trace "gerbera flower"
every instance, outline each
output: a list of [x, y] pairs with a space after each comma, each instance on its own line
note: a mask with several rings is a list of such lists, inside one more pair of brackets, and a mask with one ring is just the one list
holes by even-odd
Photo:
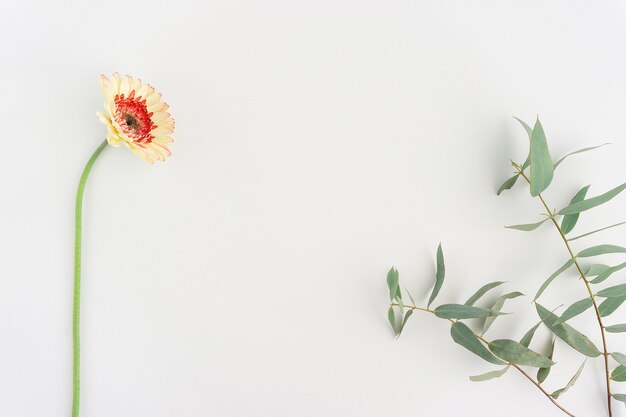
[[152, 86], [127, 75], [123, 78], [117, 73], [113, 73], [111, 80], [102, 74], [100, 78], [100, 88], [105, 100], [105, 113], [98, 112], [97, 116], [108, 128], [107, 140], [110, 145], [117, 147], [123, 144], [148, 163], [152, 163], [156, 160], [164, 161], [166, 157], [170, 155], [169, 145], [173, 142], [172, 135], [174, 127], [174, 121], [167, 111], [169, 106], [161, 100], [161, 94], [156, 92]]

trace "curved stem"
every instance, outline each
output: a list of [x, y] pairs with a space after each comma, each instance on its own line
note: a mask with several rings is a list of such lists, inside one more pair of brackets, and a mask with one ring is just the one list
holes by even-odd
[[[517, 365], [509, 362], [508, 364], [516, 369], [528, 379], [532, 383], [558, 408], [567, 415], [571, 417], [576, 417], [571, 413], [562, 406], [542, 387], [538, 381], [536, 381], [521, 368]], [[423, 308], [411, 305], [403, 305], [403, 307], [412, 310], [417, 310], [434, 314], [434, 311], [426, 308]], [[488, 345], [489, 341], [485, 339], [480, 335], [477, 334], [472, 331], [475, 337], [484, 343]], [[399, 307], [400, 305], [396, 303], [392, 303], [391, 306], [395, 306]], [[452, 319], [447, 319], [454, 324], [457, 321]]]
[[[603, 353], [605, 369], [605, 375], [607, 395], [608, 416], [612, 417], [612, 407], [610, 381], [610, 376], [608, 359], [609, 353], [607, 347], [605, 328], [603, 324], [602, 318], [599, 312], [595, 296], [590, 286], [589, 282], [578, 261], [568, 241], [559, 224], [554, 217], [551, 210], [541, 194], [537, 194], [542, 204], [547, 211], [550, 218], [564, 243], [569, 254], [575, 265], [586, 288], [593, 305], [600, 330], [603, 347]], [[530, 184], [530, 180], [522, 170], [518, 170], [519, 174]]]
[[74, 259], [74, 278], [73, 301], [73, 384], [72, 411], [72, 417], [78, 417], [79, 413], [80, 395], [80, 299], [81, 277], [81, 253], [82, 231], [82, 203], [84, 190], [88, 176], [94, 163], [107, 144], [105, 139], [94, 152], [88, 161], [81, 175], [76, 195], [75, 212], [75, 236]]

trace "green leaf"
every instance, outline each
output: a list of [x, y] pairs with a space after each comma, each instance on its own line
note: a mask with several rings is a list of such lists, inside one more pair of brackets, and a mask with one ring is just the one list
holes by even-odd
[[493, 341], [488, 344], [489, 350], [497, 356], [510, 363], [527, 366], [540, 367], [550, 367], [555, 363], [548, 358], [522, 345], [515, 341], [508, 339], [499, 339]]
[[610, 298], [621, 297], [626, 296], [626, 284], [622, 284], [610, 287], [609, 287], [600, 291], [596, 294], [599, 297], [606, 298]]
[[554, 279], [569, 268], [574, 264], [574, 259], [570, 259], [549, 277], [548, 278], [541, 286], [536, 294], [533, 300], [537, 300]]
[[612, 393], [611, 396], [615, 399], [621, 402], [626, 403], [626, 394]]
[[471, 381], [476, 382], [480, 382], [489, 380], [500, 377], [506, 373], [510, 366], [509, 364], [508, 366], [499, 370], [493, 371], [478, 375], [469, 377]]
[[554, 170], [554, 166], [549, 151], [544, 131], [538, 117], [532, 131], [530, 142], [530, 190], [531, 196], [535, 197], [546, 189], [550, 184], [553, 178]]
[[519, 292], [512, 292], [503, 295], [498, 298], [490, 310], [492, 314], [491, 316], [486, 318], [483, 326], [482, 333], [484, 334], [491, 326], [500, 312], [506, 301], [506, 300], [516, 298], [524, 295]]
[[439, 306], [434, 310], [434, 314], [438, 317], [446, 319], [459, 319], [480, 318], [484, 318], [493, 315], [492, 311], [488, 309], [458, 304], [444, 304]]
[[586, 358], [585, 360], [574, 375], [566, 385], [566, 386], [553, 392], [551, 395], [552, 398], [556, 399], [561, 395], [571, 388], [575, 383], [579, 377], [586, 363]]
[[618, 325], [613, 325], [605, 327], [605, 329], [607, 332], [614, 333], [619, 333], [626, 332], [626, 324], [616, 324]]
[[451, 327], [451, 336], [455, 342], [488, 362], [498, 365], [505, 365], [507, 363], [497, 358], [483, 345], [472, 331], [462, 322], [454, 322]]
[[505, 181], [500, 187], [497, 192], [498, 197], [502, 192], [506, 190], [510, 190], [515, 184], [519, 178], [519, 174], [515, 174], [515, 175]]
[[436, 261], [436, 281], [427, 305], [429, 307], [434, 300], [438, 294], [441, 288], [444, 281], [445, 275], [445, 266], [443, 253], [441, 244], [440, 243], [437, 250]]
[[[532, 129], [530, 126], [520, 119], [516, 117], [514, 117], [523, 127], [528, 135], [529, 141], [530, 142], [532, 135]], [[530, 152], [522, 166], [522, 171], [530, 166]]]
[[[580, 213], [574, 213], [576, 214], [565, 215], [562, 220], [561, 225], [561, 229], [563, 234], [567, 234], [573, 230], [579, 218]], [[570, 205], [584, 200], [589, 189], [591, 185], [587, 185], [579, 190], [576, 194], [571, 200]]]
[[398, 323], [396, 319], [395, 312], [393, 307], [389, 307], [388, 314], [388, 320], [391, 326], [394, 331], [394, 335], [399, 333], [399, 327]]
[[585, 276], [587, 277], [600, 275], [608, 269], [610, 268], [609, 266], [602, 264], [593, 264], [586, 268], [584, 272]]
[[540, 321], [534, 326], [524, 335], [520, 341], [520, 345], [521, 344], [526, 347], [529, 347], [531, 341], [538, 327], [541, 325], [542, 321]]
[[626, 248], [620, 246], [612, 245], [608, 245], [600, 245], [589, 248], [582, 251], [578, 253], [577, 257], [588, 257], [597, 256], [605, 254], [622, 253], [626, 253]]
[[626, 297], [615, 297], [613, 298], [608, 298], [601, 303], [598, 307], [599, 312], [601, 317], [607, 317], [619, 308], [624, 301], [626, 301]]
[[610, 144], [611, 143], [606, 143], [599, 145], [585, 148], [569, 153], [561, 158], [554, 164], [554, 168], [556, 169], [564, 160], [570, 156], [581, 153], [593, 150]]
[[558, 212], [558, 214], [565, 215], [579, 213], [590, 209], [605, 203], [609, 201], [626, 189], [626, 183], [624, 183], [619, 186], [601, 195], [578, 202], [570, 205], [563, 209]]
[[490, 290], [504, 283], [504, 281], [498, 281], [490, 283], [489, 283], [483, 286], [472, 295], [465, 303], [465, 305], [471, 306], [475, 304], [475, 302], [479, 300], [482, 296]]
[[622, 222], [615, 224], [599, 229], [571, 238], [568, 238], [568, 241], [573, 241], [590, 235], [609, 229], [626, 224], [626, 222]]
[[414, 311], [413, 309], [409, 309], [405, 314], [402, 322], [400, 326], [399, 325], [398, 337], [399, 337], [403, 330], [409, 318], [410, 318]]
[[569, 306], [561, 316], [554, 324], [559, 324], [565, 322], [570, 319], [580, 314], [585, 311], [593, 305], [591, 298], [586, 298], [576, 302]]
[[591, 281], [591, 283], [595, 284], [600, 283], [607, 279], [611, 275], [616, 272], [626, 267], [626, 262], [616, 266], [608, 268], [599, 274], [598, 274], [596, 278]]
[[400, 292], [399, 287], [399, 274], [396, 268], [392, 267], [389, 271], [387, 275], [387, 283], [389, 291], [389, 296], [392, 303], [397, 297], [399, 297]]
[[617, 352], [613, 352], [610, 354], [613, 358], [613, 359], [617, 361], [620, 365], [625, 365], [626, 367], [626, 355]]
[[626, 367], [622, 365], [620, 365], [614, 369], [611, 374], [611, 379], [615, 381], [622, 382], [626, 381]]
[[518, 230], [523, 231], [532, 231], [538, 228], [539, 227], [548, 220], [550, 219], [548, 218], [536, 223], [526, 224], [522, 224], [509, 226], [505, 226], [505, 228]]
[[535, 303], [538, 314], [547, 327], [558, 337], [568, 344], [573, 348], [583, 354], [590, 357], [598, 357], [601, 353], [593, 343], [584, 335], [566, 323], [556, 324], [554, 323], [560, 318], [546, 309], [538, 303]]
[[[540, 384], [544, 382], [548, 375], [549, 375], [551, 367], [541, 367], [537, 372], [537, 379]], [[555, 342], [556, 339], [553, 338], [547, 356], [551, 361], [553, 358]]]

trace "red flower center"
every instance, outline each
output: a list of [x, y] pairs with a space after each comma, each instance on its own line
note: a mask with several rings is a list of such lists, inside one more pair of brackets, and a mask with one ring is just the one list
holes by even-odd
[[124, 134], [130, 139], [137, 143], [151, 143], [153, 136], [150, 132], [156, 127], [151, 119], [153, 113], [147, 111], [146, 100], [141, 97], [134, 97], [136, 91], [132, 90], [128, 97], [124, 97], [124, 94], [116, 95], [114, 99], [116, 108], [114, 117]]

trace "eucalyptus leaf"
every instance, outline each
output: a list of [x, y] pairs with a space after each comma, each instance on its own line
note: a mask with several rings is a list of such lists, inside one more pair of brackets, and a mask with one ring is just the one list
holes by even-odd
[[554, 164], [554, 168], [556, 169], [564, 160], [570, 156], [593, 150], [610, 144], [611, 143], [606, 143], [592, 147], [588, 147], [569, 153], [561, 158]]
[[481, 318], [492, 316], [494, 314], [491, 310], [483, 308], [458, 304], [443, 304], [434, 309], [434, 314], [438, 317], [448, 319], [458, 319]]
[[483, 326], [482, 333], [484, 334], [491, 326], [499, 314], [506, 301], [506, 300], [516, 298], [524, 295], [520, 292], [514, 292], [508, 293], [499, 297], [494, 304], [491, 309], [492, 315], [486, 318]]
[[611, 355], [611, 357], [621, 365], [622, 365], [626, 366], [626, 355], [617, 352], [613, 352], [609, 355]]
[[530, 146], [530, 190], [531, 196], [535, 197], [545, 190], [549, 186], [552, 181], [554, 172], [554, 166], [550, 155], [544, 130], [538, 118], [537, 119], [531, 133]]
[[544, 323], [554, 334], [576, 350], [588, 357], [596, 357], [602, 354], [593, 343], [584, 335], [566, 323], [556, 324], [554, 323], [560, 318], [543, 307], [539, 303], [535, 303], [538, 314]]
[[589, 257], [602, 255], [606, 254], [621, 253], [626, 253], [626, 248], [620, 246], [603, 244], [605, 245], [598, 245], [584, 250], [578, 253], [577, 257]]
[[618, 324], [616, 325], [612, 325], [605, 327], [605, 329], [607, 332], [614, 333], [619, 333], [626, 332], [626, 324]]
[[[526, 123], [520, 119], [516, 117], [514, 117], [523, 127], [528, 135], [529, 141], [530, 143], [532, 136], [532, 128]], [[522, 170], [523, 170], [529, 167], [531, 162], [530, 159], [530, 152], [522, 166]]]
[[596, 294], [598, 297], [607, 298], [623, 297], [626, 296], [626, 284], [620, 284], [615, 286], [609, 287], [600, 291]]
[[[573, 230], [579, 218], [580, 213], [576, 213], [563, 216], [561, 224], [561, 230], [563, 234], [567, 234]], [[570, 205], [574, 204], [581, 201], [585, 199], [587, 193], [591, 185], [587, 185], [579, 190], [571, 200]]]
[[626, 403], [626, 394], [612, 393], [611, 396], [615, 399], [621, 402]]
[[597, 276], [601, 274], [610, 268], [609, 266], [602, 264], [594, 264], [589, 266], [584, 270], [584, 273], [587, 278], [588, 277], [593, 276]]
[[529, 347], [531, 341], [538, 327], [541, 325], [542, 321], [541, 321], [537, 323], [537, 324], [527, 331], [520, 341], [520, 344], [526, 347]]
[[531, 231], [535, 230], [545, 223], [550, 218], [548, 218], [536, 223], [526, 224], [522, 224], [507, 226], [505, 226], [505, 228], [523, 231]]
[[558, 214], [565, 215], [579, 213], [590, 209], [596, 207], [609, 201], [626, 189], [626, 183], [624, 183], [619, 186], [599, 196], [593, 197], [570, 205], [559, 211]]
[[611, 374], [611, 379], [615, 381], [622, 382], [626, 381], [626, 367], [622, 365], [620, 365], [614, 369]]
[[575, 383], [579, 377], [583, 370], [586, 363], [586, 358], [585, 360], [574, 375], [566, 385], [566, 386], [553, 392], [551, 395], [552, 398], [556, 399], [561, 395], [571, 388]]
[[392, 303], [397, 297], [399, 297], [400, 292], [399, 287], [399, 274], [396, 268], [392, 267], [389, 271], [387, 275], [387, 283], [389, 291], [389, 296]]
[[487, 284], [483, 286], [472, 295], [465, 303], [465, 305], [473, 306], [482, 296], [490, 290], [496, 287], [505, 283], [504, 281], [496, 281]]
[[554, 324], [559, 324], [564, 322], [580, 314], [585, 311], [593, 305], [591, 298], [585, 298], [578, 301], [569, 306], [561, 316]]
[[621, 222], [616, 224], [615, 224], [589, 232], [572, 238], [568, 238], [568, 241], [573, 241], [602, 231], [616, 227], [626, 224], [626, 222]]
[[510, 364], [501, 370], [497, 370], [478, 375], [469, 377], [471, 381], [476, 382], [480, 382], [489, 380], [500, 377], [506, 373], [510, 367]]
[[519, 174], [515, 174], [515, 175], [505, 181], [500, 187], [497, 191], [497, 195], [499, 196], [502, 192], [506, 190], [510, 190], [516, 183], [520, 175]]
[[445, 266], [443, 253], [441, 244], [440, 243], [437, 250], [436, 261], [436, 277], [435, 284], [428, 302], [428, 308], [437, 296], [441, 288], [444, 281], [445, 275]]
[[402, 322], [399, 327], [398, 333], [398, 337], [399, 337], [403, 330], [408, 320], [412, 315], [414, 311], [413, 309], [409, 309], [405, 314]]
[[388, 312], [388, 320], [394, 332], [394, 334], [398, 334], [399, 332], [399, 326], [396, 319], [395, 312], [393, 307], [389, 307]]
[[601, 303], [598, 307], [598, 311], [601, 317], [607, 317], [619, 308], [624, 301], [626, 301], [626, 297], [615, 297], [613, 298], [608, 298]]
[[500, 358], [510, 363], [521, 365], [536, 367], [550, 367], [555, 363], [545, 356], [533, 351], [517, 342], [509, 339], [499, 339], [493, 341], [488, 344], [489, 350]]
[[546, 280], [541, 286], [537, 292], [533, 300], [537, 300], [545, 290], [551, 283], [552, 281], [562, 273], [571, 267], [574, 263], [574, 259], [570, 259], [549, 277]]
[[[540, 384], [544, 382], [548, 375], [549, 375], [551, 367], [541, 367], [537, 372], [537, 380]], [[555, 340], [553, 337], [547, 356], [551, 361], [553, 358], [555, 343], [556, 338]]]
[[471, 330], [463, 322], [454, 322], [451, 327], [451, 336], [455, 342], [488, 362], [498, 365], [506, 365], [507, 363], [497, 358], [485, 347]]
[[608, 268], [599, 274], [598, 273], [597, 277], [592, 280], [591, 283], [595, 284], [603, 282], [605, 280], [609, 277], [614, 273], [626, 267], [626, 262], [623, 263], [613, 267]]

